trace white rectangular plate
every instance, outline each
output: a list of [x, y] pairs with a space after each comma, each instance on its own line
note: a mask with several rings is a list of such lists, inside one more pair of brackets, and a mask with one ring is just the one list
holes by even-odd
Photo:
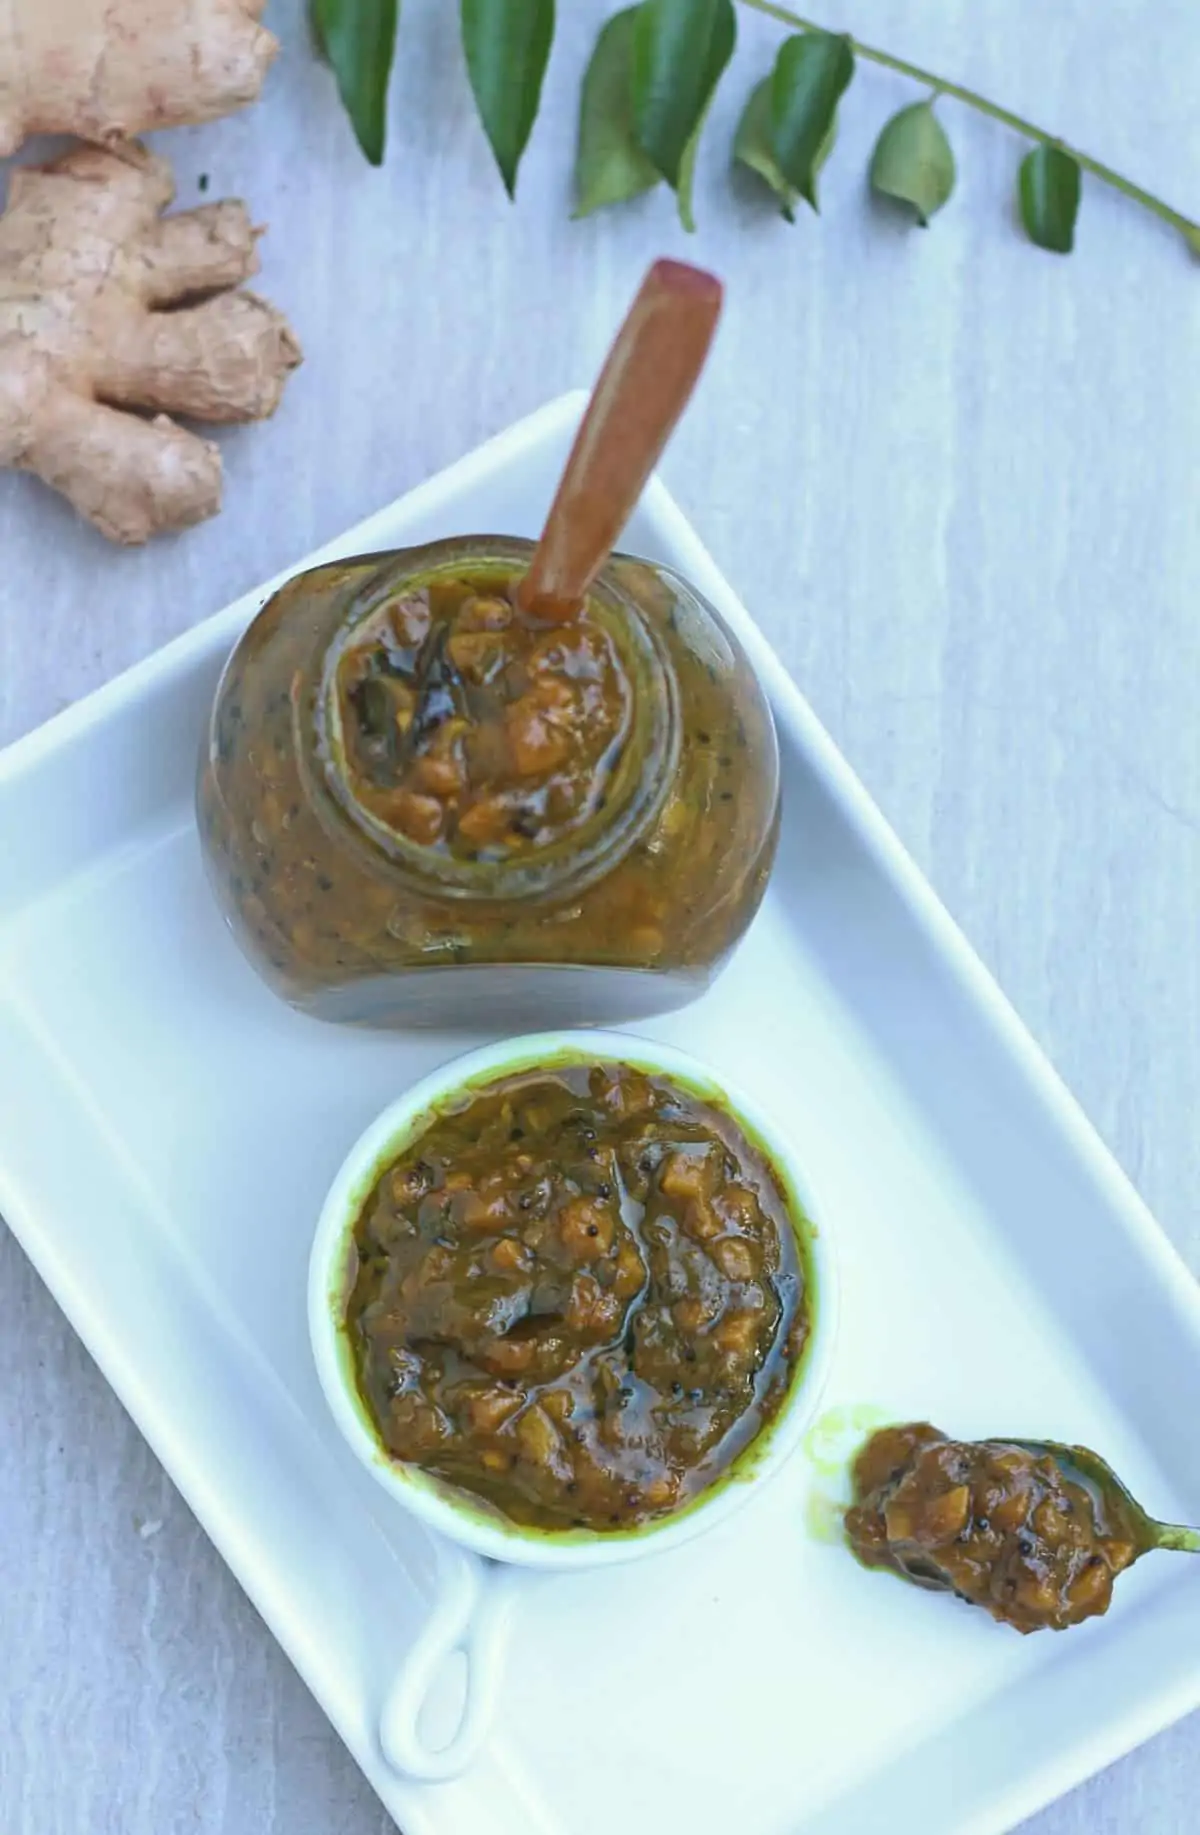
[[[374, 1730], [390, 1665], [426, 1609], [435, 1550], [358, 1467], [325, 1414], [306, 1344], [304, 1290], [309, 1239], [325, 1184], [365, 1122], [414, 1078], [471, 1042], [461, 1035], [377, 1036], [330, 1028], [294, 1015], [261, 987], [230, 941], [204, 886], [191, 810], [196, 748], [222, 660], [274, 581], [0, 756], [0, 1206], [115, 1388], [408, 1835], [729, 1835], [975, 1835], [1003, 1829], [1200, 1702], [1200, 1565], [1160, 1554], [1121, 1580], [1112, 1614], [1067, 1636], [1021, 1638], [966, 1609], [866, 1573], [810, 1526], [826, 1476], [804, 1456], [729, 1526], [677, 1553], [609, 1572], [530, 1581], [522, 1599], [504, 1705], [486, 1757], [459, 1782], [424, 1788], [396, 1780], [381, 1761]], [[784, 756], [786, 822], [765, 908], [728, 972], [698, 1005], [643, 1029], [692, 1051], [760, 1097], [793, 1132], [841, 1254], [844, 1314], [830, 1403], [934, 1420], [952, 1433], [1040, 1434], [1095, 1443], [1156, 1514], [1200, 1522], [1200, 1304], [1189, 1276], [857, 783], [659, 483], [651, 485], [625, 545], [675, 565], [714, 601], [750, 648], [774, 703]], [[536, 534], [580, 408], [572, 396], [534, 416], [304, 563], [472, 530]]]

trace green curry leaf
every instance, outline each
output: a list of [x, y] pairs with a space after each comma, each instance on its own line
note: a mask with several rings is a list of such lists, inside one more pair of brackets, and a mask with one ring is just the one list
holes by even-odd
[[911, 206], [921, 227], [927, 227], [930, 217], [943, 207], [953, 191], [956, 177], [955, 157], [945, 130], [935, 114], [932, 99], [903, 108], [886, 123], [875, 145], [870, 168], [870, 184], [877, 193]]
[[373, 165], [383, 163], [386, 135], [386, 101], [398, 23], [399, 0], [310, 0], [310, 19], [320, 49], [333, 70], [341, 99], [363, 153]]
[[772, 80], [769, 75], [757, 85], [750, 95], [737, 130], [733, 151], [734, 161], [756, 173], [776, 195], [784, 218], [790, 223], [795, 222], [795, 206], [799, 194], [788, 182], [776, 160], [771, 132], [772, 112], [771, 104]]
[[772, 79], [772, 142], [775, 158], [787, 183], [817, 211], [816, 177], [835, 130], [837, 106], [854, 75], [854, 57], [849, 38], [814, 29], [789, 37], [780, 48]]
[[[639, 143], [657, 171], [678, 191], [690, 177], [695, 155], [694, 147], [708, 106], [737, 41], [733, 0], [644, 0], [637, 10], [634, 31], [634, 118]], [[681, 216], [691, 208], [681, 197]]]
[[1081, 170], [1077, 159], [1059, 147], [1042, 145], [1031, 150], [1021, 163], [1019, 178], [1019, 197], [1021, 217], [1026, 233], [1036, 245], [1051, 252], [1069, 255], [1074, 245], [1074, 234], [1081, 193]]
[[[783, 216], [790, 224], [795, 222], [795, 207], [800, 195], [786, 179], [776, 159], [772, 134], [772, 79], [769, 75], [752, 91], [737, 131], [733, 153], [734, 160], [758, 175], [776, 196]], [[814, 180], [831, 153], [836, 140], [836, 118], [817, 153], [814, 164]]]
[[689, 233], [694, 233], [696, 227], [693, 206], [693, 192], [696, 162], [700, 142], [708, 110], [707, 104], [684, 151], [680, 167], [679, 179], [676, 191], [678, 213], [682, 227]]
[[576, 207], [573, 215], [579, 219], [604, 206], [630, 200], [661, 182], [661, 175], [637, 142], [633, 119], [633, 44], [637, 7], [630, 7], [609, 18], [600, 33], [583, 82], [575, 175]]
[[461, 0], [461, 31], [469, 76], [478, 111], [510, 198], [514, 195], [519, 165], [536, 117], [555, 27], [555, 0]]

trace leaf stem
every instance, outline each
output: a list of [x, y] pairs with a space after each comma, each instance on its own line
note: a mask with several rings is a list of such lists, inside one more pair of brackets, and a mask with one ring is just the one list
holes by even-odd
[[[1196, 222], [1102, 162], [967, 87], [937, 75], [909, 61], [848, 35], [855, 55], [936, 90], [997, 121], [1029, 140], [1064, 151], [1092, 176], [1161, 219], [1182, 236], [1195, 254], [1200, 254], [1200, 222]], [[830, 29], [770, 0], [741, 0], [744, 5], [798, 31], [826, 31]]]

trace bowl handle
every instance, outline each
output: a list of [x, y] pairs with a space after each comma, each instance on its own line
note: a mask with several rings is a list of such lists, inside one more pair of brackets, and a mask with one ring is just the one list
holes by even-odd
[[[489, 1732], [499, 1688], [519, 1571], [445, 1544], [439, 1550], [439, 1589], [433, 1610], [391, 1686], [381, 1714], [380, 1737], [383, 1754], [396, 1771], [424, 1781], [444, 1781], [461, 1774], [470, 1765]], [[441, 1666], [459, 1650], [467, 1663], [465, 1696], [458, 1726], [448, 1745], [430, 1747], [418, 1727], [422, 1709]]]

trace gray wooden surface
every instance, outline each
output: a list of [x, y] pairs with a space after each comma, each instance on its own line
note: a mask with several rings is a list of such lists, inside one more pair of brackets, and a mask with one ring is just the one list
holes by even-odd
[[[723, 173], [739, 99], [773, 53], [774, 28], [746, 17], [738, 65], [712, 116], [699, 179], [700, 234], [682, 237], [665, 196], [579, 226], [566, 217], [576, 86], [603, 0], [565, 0], [545, 108], [512, 210], [502, 197], [463, 88], [451, 0], [407, 0], [386, 170], [361, 164], [291, 1], [272, 18], [286, 45], [262, 106], [240, 118], [168, 137], [184, 202], [242, 193], [269, 227], [261, 286], [292, 315], [309, 357], [271, 425], [224, 435], [228, 506], [217, 522], [139, 553], [111, 551], [30, 480], [0, 479], [0, 742], [17, 735], [564, 387], [588, 380], [644, 263], [660, 251], [688, 253], [728, 277], [729, 312], [709, 379], [664, 467], [669, 481], [866, 783], [1194, 1268], [1200, 1268], [1200, 951], [1200, 518], [1200, 274], [1167, 232], [1092, 186], [1071, 263], [1026, 248], [1010, 226], [1017, 147], [1003, 131], [946, 108], [961, 160], [960, 192], [929, 235], [902, 230], [866, 199], [862, 175], [875, 127], [911, 91], [865, 68], [847, 103], [822, 217], [787, 229]], [[372, 1795], [7, 1234], [0, 1231], [0, 1825], [8, 1835], [367, 1835], [386, 1826]], [[1200, 209], [1200, 29], [1191, 0], [857, 0], [829, 18], [983, 87]], [[1177, 1728], [1036, 1820], [1037, 1835], [1181, 1835], [1196, 1828], [1200, 1725]]]

